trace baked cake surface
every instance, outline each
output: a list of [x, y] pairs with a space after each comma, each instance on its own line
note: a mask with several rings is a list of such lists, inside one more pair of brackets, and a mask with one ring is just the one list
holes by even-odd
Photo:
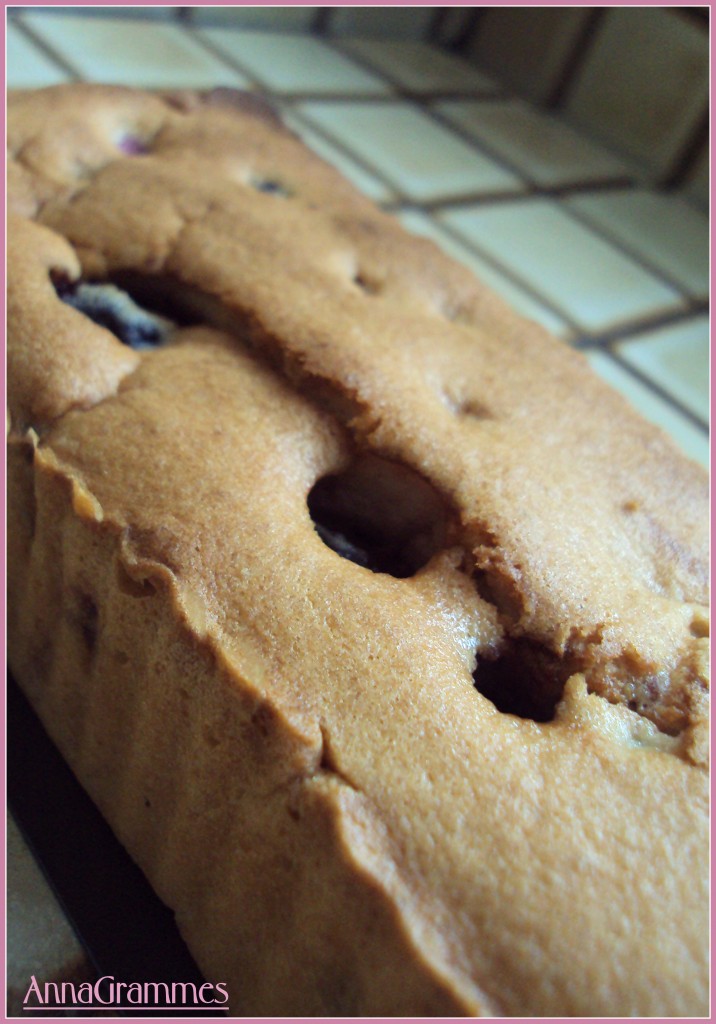
[[429, 241], [412, 238], [309, 151], [256, 100], [226, 90], [158, 96], [116, 88], [76, 85], [14, 95], [9, 103], [9, 646], [13, 670], [78, 776], [169, 907], [207, 979], [228, 984], [234, 1010], [243, 1014], [699, 1015], [708, 1010], [708, 495], [705, 475], [594, 376], [583, 358], [520, 317]]

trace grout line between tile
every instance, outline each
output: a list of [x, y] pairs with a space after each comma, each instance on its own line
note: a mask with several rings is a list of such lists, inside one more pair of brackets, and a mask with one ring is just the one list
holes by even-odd
[[283, 102], [282, 107], [288, 111], [296, 118], [305, 124], [309, 128], [356, 164], [383, 184], [392, 193], [399, 197], [395, 200], [389, 200], [381, 204], [383, 209], [388, 210], [394, 206], [399, 206], [404, 200], [400, 191], [392, 182], [387, 179], [383, 173], [376, 169], [358, 153], [333, 135], [323, 127], [303, 116], [301, 112], [294, 110], [291, 102]]
[[13, 16], [13, 25], [46, 57], [52, 61], [64, 72], [70, 76], [72, 80], [79, 81], [84, 81], [83, 77], [79, 71], [57, 51], [41, 37], [29, 26], [25, 22], [21, 17]]
[[625, 360], [610, 348], [606, 347], [602, 350], [623, 370], [627, 371], [631, 376], [654, 393], [674, 410], [687, 419], [705, 435], [710, 436], [709, 425], [687, 406], [683, 404], [660, 385]]
[[[501, 188], [489, 191], [471, 192], [459, 194], [436, 194], [432, 198], [419, 200], [409, 195], [404, 196], [405, 203], [412, 206], [419, 205], [427, 212], [433, 213], [448, 209], [472, 206], [479, 204], [490, 205], [514, 201], [518, 202], [537, 197], [538, 193], [530, 191], [528, 187], [516, 191], [517, 186], [506, 185]], [[399, 189], [394, 186], [394, 190], [403, 196]]]
[[675, 326], [696, 316], [708, 312], [709, 304], [703, 301], [695, 301], [679, 309], [663, 313], [659, 312], [652, 316], [643, 316], [638, 320], [626, 326], [615, 327], [613, 330], [597, 334], [582, 332], [575, 343], [580, 347], [605, 347], [609, 345], [633, 340], [638, 341], [643, 334], [663, 328]]
[[332, 8], [320, 6], [317, 7], [310, 26], [309, 33], [322, 39], [328, 34], [333, 10]]
[[605, 178], [590, 180], [584, 179], [553, 186], [541, 186], [541, 192], [546, 196], [557, 198], [562, 198], [587, 192], [605, 192], [637, 187], [637, 183], [634, 178], [627, 175], [616, 176], [612, 178]]
[[[274, 102], [289, 100], [295, 102], [311, 101], [340, 102], [370, 102], [378, 105], [393, 101], [397, 98], [393, 93], [379, 94], [354, 90], [349, 94], [340, 92], [330, 93], [320, 90], [292, 90], [288, 92], [273, 89], [264, 83], [246, 66], [238, 59], [222, 50], [198, 31], [202, 26], [184, 26], [194, 41], [203, 47], [215, 57], [232, 70], [238, 71], [250, 81], [253, 87], [260, 91], [269, 101]], [[300, 33], [308, 38], [316, 38], [324, 44], [328, 41], [312, 32]]]
[[626, 179], [612, 181], [590, 182], [565, 186], [542, 187], [528, 182], [519, 191], [487, 193], [483, 192], [465, 194], [460, 196], [438, 197], [424, 201], [425, 205], [432, 210], [450, 209], [479, 203], [492, 204], [499, 202], [522, 202], [541, 198], [557, 200], [572, 195], [595, 192], [604, 192], [632, 187], [633, 183]]
[[463, 54], [467, 49], [469, 44], [474, 42], [478, 37], [480, 24], [487, 12], [486, 8], [482, 7], [472, 9], [464, 25], [460, 27], [457, 33], [448, 45], [449, 51], [457, 55]]
[[427, 23], [420, 40], [428, 44], [432, 44], [432, 40], [440, 38], [442, 32], [443, 26], [447, 21], [449, 13], [449, 9], [444, 7], [434, 7], [431, 16]]
[[[512, 268], [496, 259], [488, 252], [483, 249], [449, 225], [442, 222], [438, 222], [440, 229], [452, 238], [468, 251], [473, 253], [508, 279], [515, 285], [565, 323], [569, 329], [573, 337], [580, 335], [581, 330], [572, 318], [512, 270]], [[407, 207], [429, 215], [429, 211], [425, 207], [414, 204]], [[570, 340], [570, 345], [575, 343]]]
[[526, 177], [524, 171], [511, 161], [495, 151], [489, 144], [484, 145], [481, 140], [477, 140], [460, 125], [455, 124], [444, 115], [427, 104], [425, 110], [426, 115], [434, 122], [458, 136], [461, 140], [499, 164], [513, 173], [526, 185], [531, 188], [537, 188], [536, 184]]
[[590, 9], [587, 15], [585, 22], [578, 31], [569, 51], [563, 59], [558, 78], [545, 102], [545, 108], [553, 110], [558, 110], [564, 106], [569, 92], [577, 79], [587, 60], [606, 12], [604, 6]]
[[[556, 200], [583, 192], [616, 190], [634, 186], [631, 181], [604, 182], [597, 190], [592, 186], [571, 186], [548, 189], [530, 185], [523, 192], [468, 195], [445, 198], [438, 197], [424, 202], [425, 209], [434, 212], [476, 204], [517, 203], [543, 198]], [[676, 292], [692, 311], [698, 311], [709, 305], [704, 300], [694, 299], [685, 287], [622, 240], [567, 205], [559, 204], [561, 211], [585, 227], [589, 232], [607, 242], [611, 247], [627, 257], [649, 275]]]
[[[708, 304], [700, 301], [685, 299], [678, 310], [666, 312], [658, 311], [652, 316], [642, 315], [635, 319], [626, 319], [609, 331], [593, 334], [585, 330], [563, 309], [559, 305], [545, 297], [517, 273], [507, 264], [497, 259], [489, 252], [451, 226], [440, 221], [440, 227], [463, 245], [509, 278], [522, 289], [561, 318], [574, 333], [574, 337], [569, 343], [578, 348], [605, 347], [613, 342], [620, 341], [635, 334], [675, 323], [702, 312], [708, 308]], [[430, 212], [425, 205], [422, 212]]]
[[[518, 176], [540, 194], [549, 195], [560, 195], [585, 190], [620, 187], [633, 184], [633, 179], [627, 175], [602, 175], [593, 179], [577, 179], [570, 183], [551, 186], [541, 185], [525, 175], [524, 168], [518, 165], [481, 139], [477, 139], [462, 126], [453, 122], [445, 115], [427, 105], [425, 111], [430, 118], [460, 137], [465, 142], [494, 161], [498, 162]], [[509, 97], [499, 97], [499, 99], [509, 101]], [[435, 97], [431, 96], [429, 102], [434, 102]]]
[[[694, 299], [687, 290], [684, 285], [669, 276], [667, 272], [655, 265], [650, 260], [637, 250], [632, 248], [629, 244], [611, 233], [608, 228], [598, 224], [579, 211], [566, 205], [561, 208], [574, 220], [578, 222], [635, 262], [644, 270], [664, 284], [675, 290], [690, 303], [697, 305], [703, 300]], [[655, 194], [659, 194], [657, 190], [651, 190]]]
[[202, 48], [230, 70], [237, 71], [247, 79], [253, 89], [266, 93], [265, 89], [256, 77], [236, 59], [220, 50], [197, 30], [203, 27], [193, 24], [184, 23], [179, 26], [194, 43]]
[[702, 151], [709, 144], [710, 118], [710, 107], [708, 99], [704, 108], [690, 135], [676, 155], [671, 167], [663, 177], [660, 183], [663, 189], [675, 189], [684, 183]]
[[[408, 88], [383, 70], [378, 68], [360, 54], [354, 52], [344, 45], [341, 39], [336, 37], [329, 37], [324, 41], [329, 44], [341, 55], [349, 59], [366, 71], [383, 79], [394, 91], [398, 98], [414, 102], [423, 107], [426, 100], [441, 99], [452, 99], [509, 98], [509, 94], [499, 82], [494, 82], [492, 86], [473, 86], [466, 89], [434, 90], [427, 94]], [[447, 56], [452, 55], [441, 46], [434, 47]], [[482, 73], [476, 66], [474, 71]]]

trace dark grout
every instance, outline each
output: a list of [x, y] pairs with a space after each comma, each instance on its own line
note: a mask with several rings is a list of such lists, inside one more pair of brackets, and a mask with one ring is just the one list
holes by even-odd
[[670, 169], [661, 181], [661, 188], [671, 190], [676, 189], [686, 181], [704, 150], [708, 147], [710, 131], [710, 106], [708, 98], [704, 107], [688, 138], [682, 147]]
[[695, 302], [690, 304], [686, 304], [679, 309], [643, 315], [636, 321], [630, 322], [601, 333], [585, 334], [576, 342], [581, 347], [603, 347], [628, 341], [639, 341], [642, 335], [663, 328], [674, 326], [708, 312], [708, 302]]
[[[577, 323], [566, 313], [527, 282], [510, 267], [497, 259], [451, 226], [437, 220], [437, 226], [465, 249], [481, 259], [497, 271], [532, 299], [537, 302], [559, 319], [569, 328], [571, 338], [579, 335], [581, 330]], [[412, 204], [403, 209], [413, 209], [418, 212], [430, 215], [424, 206]]]
[[[555, 186], [541, 186], [526, 180], [520, 168], [492, 151], [430, 108], [429, 104], [435, 101], [436, 94], [418, 95], [403, 89], [397, 93], [432, 119], [460, 137], [477, 152], [482, 152], [516, 175], [525, 185], [520, 189], [473, 193], [460, 196], [434, 197], [428, 200], [419, 200], [407, 194], [327, 130], [320, 128], [307, 118], [311, 127], [329, 142], [396, 193], [396, 200], [386, 200], [382, 205], [387, 212], [397, 213], [405, 209], [413, 209], [430, 217], [439, 211], [470, 205], [528, 201], [538, 198], [560, 199], [570, 195], [637, 187], [635, 178], [622, 176], [572, 182]], [[488, 263], [533, 299], [564, 322], [575, 339], [569, 342], [577, 347], [605, 347], [613, 340], [620, 340], [637, 332], [692, 316], [704, 307], [689, 296], [681, 286], [620, 242], [560, 203], [559, 207], [574, 219], [580, 221], [592, 233], [603, 238], [610, 246], [628, 257], [677, 293], [684, 301], [684, 306], [674, 314], [658, 314], [621, 325], [612, 332], [599, 337], [586, 334], [570, 316], [526, 282], [510, 268], [442, 222], [438, 226], [462, 245]], [[363, 67], [387, 81], [387, 77], [366, 61], [358, 60]], [[337, 45], [336, 50], [355, 60], [355, 55]], [[334, 102], [351, 102], [343, 96], [332, 98]], [[505, 98], [489, 94], [489, 100]], [[386, 97], [374, 97], [374, 101], [385, 101]]]
[[[527, 176], [524, 168], [515, 163], [484, 140], [475, 138], [465, 127], [455, 123], [441, 112], [431, 107], [426, 107], [426, 113], [443, 127], [451, 131], [475, 149], [514, 173], [527, 183], [533, 193], [552, 196], [566, 194], [572, 191], [581, 191], [586, 189], [619, 187], [634, 184], [634, 178], [625, 174], [611, 176], [605, 175], [595, 179], [583, 179], [551, 186], [543, 185]], [[497, 97], [498, 100], [508, 100], [513, 97]], [[430, 103], [435, 102], [431, 97]]]
[[[332, 135], [321, 126], [311, 120], [299, 110], [293, 110], [289, 104], [283, 104], [296, 118], [305, 122], [307, 127], [323, 138], [335, 148], [379, 181], [394, 194], [399, 197], [400, 193], [394, 184], [383, 174], [367, 161], [358, 153]], [[385, 208], [394, 203], [399, 203], [403, 200], [398, 198], [394, 200], [389, 200], [381, 204]]]
[[335, 8], [327, 7], [317, 7], [310, 29], [310, 32], [320, 37], [327, 36], [330, 26], [330, 20]]
[[[392, 87], [397, 97], [420, 104], [437, 99], [458, 99], [507, 98], [509, 94], [500, 83], [493, 80], [489, 86], [469, 86], [464, 89], [432, 90], [427, 93], [410, 89], [388, 73], [376, 67], [369, 59], [358, 53], [353, 52], [340, 37], [328, 37], [322, 40], [334, 48], [340, 55], [349, 59], [366, 71], [381, 78]], [[475, 66], [475, 70], [489, 78], [491, 77]], [[436, 49], [443, 51], [443, 47], [437, 45]], [[456, 56], [445, 51], [447, 56]]]
[[12, 20], [13, 25], [39, 50], [43, 53], [43, 55], [51, 60], [74, 81], [84, 81], [83, 77], [77, 69], [40, 36], [20, 17], [14, 16]]
[[482, 7], [478, 8], [473, 8], [465, 23], [460, 29], [455, 37], [448, 44], [448, 48], [454, 55], [461, 55], [465, 53], [470, 43], [474, 42], [478, 35], [480, 24], [487, 12], [486, 8]]
[[709, 304], [696, 304], [670, 313], [657, 314], [651, 317], [643, 317], [640, 321], [619, 327], [600, 335], [582, 335], [572, 343], [574, 347], [582, 351], [599, 351], [606, 355], [679, 414], [687, 419], [701, 431], [709, 435], [709, 424], [650, 377], [628, 362], [615, 350], [614, 346], [626, 343], [639, 344], [644, 334], [691, 320], [695, 316], [707, 311]]
[[625, 255], [662, 284], [669, 287], [685, 299], [687, 303], [698, 305], [704, 301], [691, 295], [685, 286], [674, 279], [665, 271], [653, 263], [641, 253], [622, 240], [611, 233], [608, 227], [601, 226], [579, 211], [566, 205], [561, 208], [574, 219], [586, 227], [594, 234]]
[[702, 433], [709, 437], [710, 433], [709, 424], [705, 422], [694, 412], [667, 391], [661, 386], [628, 362], [611, 348], [604, 349], [612, 360], [642, 384], [646, 386], [675, 411], [686, 419]]
[[257, 78], [237, 60], [216, 47], [210, 40], [201, 35], [198, 29], [211, 26], [197, 26], [193, 24], [182, 24], [181, 27], [194, 43], [202, 47], [215, 58], [232, 71], [237, 71], [248, 80], [253, 89], [265, 93], [265, 89]]
[[567, 96], [578, 77], [587, 60], [607, 11], [605, 7], [596, 7], [591, 9], [572, 44], [570, 51], [563, 61], [560, 76], [544, 104], [547, 109], [559, 111], [565, 104]]

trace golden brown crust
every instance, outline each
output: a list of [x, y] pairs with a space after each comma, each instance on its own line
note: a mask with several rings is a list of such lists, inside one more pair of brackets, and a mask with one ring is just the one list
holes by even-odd
[[[706, 1012], [707, 779], [703, 771], [705, 712], [706, 490], [704, 476], [590, 374], [584, 360], [521, 319], [429, 243], [411, 239], [269, 118], [219, 96], [146, 97], [132, 91], [73, 87], [23, 96], [10, 106], [9, 142], [20, 166], [17, 208], [36, 210], [37, 225], [18, 218], [10, 282], [12, 667], [74, 768], [177, 918], [210, 979], [228, 982], [240, 1013], [679, 1015]], [[420, 516], [435, 517], [428, 563], [403, 579], [357, 566], [323, 545], [305, 503], [318, 479], [347, 472], [362, 489], [358, 453], [368, 451], [387, 461], [373, 478], [388, 536], [432, 487]], [[56, 270], [162, 292], [193, 322], [156, 352], [134, 352], [56, 297], [48, 273]], [[528, 688], [564, 696], [551, 721], [501, 714], [472, 684], [476, 660], [478, 690], [487, 665], [522, 663]], [[149, 148], [135, 157], [115, 152], [121, 131]], [[79, 153], [91, 173], [72, 176]], [[59, 632], [46, 606], [61, 610]]]

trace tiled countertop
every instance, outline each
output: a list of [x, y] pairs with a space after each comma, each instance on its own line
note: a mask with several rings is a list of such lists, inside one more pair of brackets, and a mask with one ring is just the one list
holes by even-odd
[[708, 217], [686, 199], [650, 190], [626, 160], [594, 142], [563, 121], [507, 94], [498, 83], [475, 67], [420, 42], [370, 39], [319, 39], [308, 34], [234, 30], [224, 25], [188, 27], [154, 17], [150, 20], [87, 17], [43, 11], [21, 12], [8, 28], [8, 85], [26, 87], [76, 79], [155, 87], [228, 85], [265, 91], [280, 108], [291, 127], [362, 190], [401, 217], [410, 229], [428, 235], [465, 263], [524, 314], [538, 320], [569, 343], [587, 349], [592, 365], [649, 417], [662, 425], [691, 457], [708, 463]]
[[[708, 218], [685, 199], [652, 190], [624, 159], [585, 137], [573, 127], [514, 98], [481, 71], [423, 43], [360, 39], [320, 39], [304, 34], [282, 34], [170, 23], [157, 7], [149, 20], [98, 18], [49, 12], [20, 10], [8, 26], [8, 87], [26, 88], [79, 79], [152, 87], [210, 87], [224, 85], [265, 91], [280, 108], [290, 126], [372, 198], [397, 214], [411, 231], [430, 236], [528, 316], [544, 324], [567, 343], [585, 349], [594, 368], [651, 419], [660, 424], [689, 456], [707, 465], [709, 411]], [[25, 929], [41, 918], [57, 940], [49, 945], [47, 971], [57, 974], [56, 949], [66, 949], [67, 970], [76, 968], [77, 948], [64, 936], [62, 916], [36, 878], [30, 853], [11, 830], [9, 883], [11, 912]]]

